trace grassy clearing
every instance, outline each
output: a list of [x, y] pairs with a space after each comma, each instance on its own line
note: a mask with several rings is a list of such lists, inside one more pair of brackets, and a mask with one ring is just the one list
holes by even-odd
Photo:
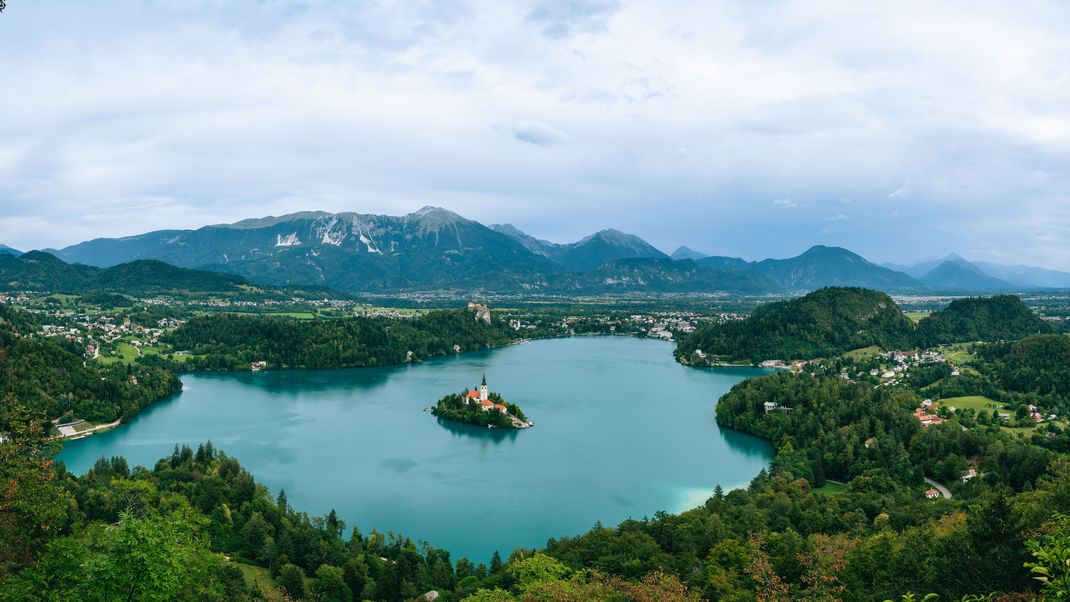
[[238, 567], [242, 572], [247, 585], [268, 595], [273, 594], [281, 594], [277, 589], [272, 580], [269, 569], [240, 562], [235, 561], [234, 565]]
[[314, 319], [318, 316], [311, 312], [270, 312], [262, 315], [265, 315], [279, 317], [285, 317], [309, 320]]
[[1005, 410], [1004, 404], [984, 396], [976, 395], [974, 396], [967, 396], [948, 398], [939, 401], [940, 405], [953, 407], [957, 409], [970, 409], [976, 412], [985, 412], [989, 413], [993, 410]]
[[881, 347], [874, 345], [868, 347], [856, 349], [843, 354], [847, 357], [855, 359], [865, 359], [873, 357], [881, 353]]
[[913, 322], [916, 323], [920, 322], [920, 320], [928, 316], [931, 313], [927, 311], [908, 311], [903, 314]]
[[847, 488], [847, 484], [826, 480], [826, 482], [822, 487], [813, 489], [813, 493], [817, 495], [827, 496], [836, 495], [844, 492]]
[[1037, 426], [1019, 427], [1015, 427], [1001, 426], [1000, 429], [1005, 432], [1020, 435], [1030, 435], [1036, 430]]
[[132, 363], [139, 357], [138, 351], [135, 347], [128, 343], [119, 343], [116, 349], [122, 362], [127, 364]]
[[947, 361], [955, 365], [960, 365], [969, 363], [975, 358], [972, 354], [964, 349], [958, 348], [960, 349], [953, 349], [945, 351], [943, 354]]

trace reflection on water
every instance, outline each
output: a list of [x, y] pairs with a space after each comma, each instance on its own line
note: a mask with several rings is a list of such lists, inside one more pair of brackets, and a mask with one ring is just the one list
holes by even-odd
[[490, 429], [473, 425], [447, 420], [435, 417], [435, 419], [439, 425], [457, 437], [471, 437], [483, 441], [495, 444], [499, 444], [505, 441], [512, 441], [516, 439], [520, 431], [516, 429], [508, 429], [498, 428]]

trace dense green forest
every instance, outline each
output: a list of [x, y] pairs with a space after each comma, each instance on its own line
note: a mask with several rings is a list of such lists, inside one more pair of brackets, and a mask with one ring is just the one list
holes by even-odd
[[1000, 295], [991, 297], [970, 298], [954, 300], [947, 307], [924, 318], [918, 323], [915, 338], [916, 344], [921, 347], [929, 347], [941, 344], [972, 341], [996, 341], [1020, 339], [1030, 335], [1051, 332], [1051, 327], [1015, 295]]
[[973, 341], [999, 341], [1020, 339], [1030, 335], [1052, 332], [1052, 327], [1014, 295], [1008, 295], [953, 300], [948, 306], [925, 317], [914, 327], [891, 298], [880, 292], [854, 288], [824, 288], [797, 299], [769, 303], [758, 307], [744, 320], [702, 323], [695, 331], [679, 340], [676, 356], [686, 363], [701, 364], [704, 360], [694, 352], [724, 360], [756, 362], [768, 359], [807, 359], [838, 355], [852, 350], [875, 345], [887, 350], [931, 347], [942, 344]]
[[84, 357], [84, 348], [60, 337], [47, 338], [24, 336], [36, 328], [29, 316], [0, 304], [0, 393], [6, 404], [17, 404], [51, 418], [79, 418], [95, 422], [109, 422], [135, 414], [148, 405], [180, 389], [181, 383], [175, 375], [162, 368], [143, 365], [102, 364]]
[[[289, 505], [285, 492], [270, 492], [235, 460], [207, 443], [196, 448], [180, 447], [150, 468], [132, 468], [121, 458], [102, 459], [82, 478], [55, 464], [56, 442], [47, 438], [47, 418], [61, 412], [108, 408], [122, 415], [167, 392], [175, 377], [159, 367], [100, 367], [60, 339], [35, 338], [33, 316], [0, 306], [0, 386], [5, 438], [0, 444], [0, 600], [217, 600], [402, 601], [436, 590], [442, 602], [594, 600], [864, 601], [898, 599], [909, 592], [962, 601], [1056, 599], [1070, 584], [1070, 428], [1053, 420], [1033, 430], [1010, 429], [984, 411], [943, 412], [945, 423], [923, 427], [913, 413], [923, 399], [985, 394], [1020, 412], [1028, 404], [1062, 409], [1070, 392], [1070, 337], [1046, 335], [974, 347], [969, 370], [956, 377], [946, 363], [917, 364], [892, 384], [867, 376], [876, 358], [841, 356], [811, 362], [802, 372], [783, 371], [740, 382], [717, 403], [717, 423], [771, 440], [776, 452], [773, 464], [744, 488], [717, 492], [702, 506], [677, 515], [663, 513], [611, 527], [597, 525], [584, 535], [551, 539], [542, 550], [517, 549], [503, 558], [465, 559], [397, 534], [368, 533], [342, 523], [334, 513], [312, 517]], [[190, 347], [230, 368], [264, 359], [274, 366], [316, 367], [338, 348], [349, 361], [405, 361], [408, 350], [422, 357], [508, 341], [511, 332], [496, 321], [486, 324], [464, 310], [380, 325], [379, 319], [302, 322], [287, 319], [221, 315], [195, 319], [175, 334], [202, 341]], [[873, 334], [856, 332], [810, 343], [813, 332], [845, 332], [863, 323], [889, 335], [898, 332], [890, 316], [860, 314], [865, 296], [846, 290], [854, 302], [825, 311], [809, 310], [809, 334], [786, 330], [775, 338], [801, 349], [834, 349]], [[945, 484], [954, 498], [925, 499], [926, 477]]]
[[157, 260], [137, 260], [107, 268], [101, 268], [78, 264], [69, 264], [49, 253], [41, 251], [32, 251], [19, 256], [0, 254], [0, 288], [8, 290], [37, 290], [70, 292], [104, 290], [130, 292], [182, 291], [189, 292], [240, 292], [244, 287], [253, 288], [244, 278], [222, 273], [181, 268]]
[[188, 351], [189, 357], [179, 367], [196, 370], [225, 370], [248, 369], [252, 362], [265, 361], [268, 368], [335, 368], [391, 365], [454, 353], [456, 344], [462, 352], [510, 343], [519, 337], [501, 320], [493, 316], [490, 323], [477, 319], [474, 312], [466, 310], [436, 310], [412, 319], [394, 319], [382, 317], [365, 317], [330, 320], [303, 321], [284, 317], [216, 314], [194, 317], [165, 339], [177, 350]]
[[1019, 341], [977, 346], [978, 369], [1005, 391], [1013, 393], [1020, 402], [1057, 409], [1061, 414], [1070, 413], [1070, 336], [1059, 334], [1030, 336]]
[[765, 304], [756, 308], [747, 319], [722, 323], [708, 322], [700, 325], [694, 332], [680, 340], [676, 356], [690, 363], [696, 351], [730, 360], [760, 361], [767, 359], [805, 359], [837, 355], [853, 349], [875, 345], [890, 349], [911, 347], [913, 326], [887, 294], [859, 288], [825, 288], [796, 299]]

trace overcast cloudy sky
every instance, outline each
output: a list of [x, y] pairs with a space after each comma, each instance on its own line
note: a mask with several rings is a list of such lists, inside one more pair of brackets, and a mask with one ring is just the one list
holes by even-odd
[[1056, 2], [807, 1], [669, 2], [628, 0], [359, 2], [247, 0], [85, 1], [8, 0], [0, 19], [0, 242], [25, 250], [165, 228], [183, 228], [309, 209], [397, 214], [436, 204], [486, 223], [509, 222], [540, 237], [566, 242], [607, 226], [636, 233], [669, 252], [679, 243], [712, 253], [754, 258], [791, 256], [814, 244], [844, 245], [876, 261], [908, 262], [957, 251], [965, 257], [1070, 269], [1070, 3]]

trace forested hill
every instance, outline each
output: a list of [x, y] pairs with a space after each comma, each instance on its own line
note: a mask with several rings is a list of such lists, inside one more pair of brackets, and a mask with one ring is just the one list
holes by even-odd
[[998, 295], [1000, 296], [959, 299], [951, 302], [947, 307], [928, 316], [919, 322], [915, 338], [919, 346], [926, 347], [954, 342], [1017, 340], [1030, 335], [1050, 332], [1050, 327], [1032, 310], [1023, 303], [1019, 297], [1012, 295]]
[[676, 354], [682, 361], [691, 362], [696, 351], [730, 360], [803, 359], [837, 355], [853, 349], [875, 345], [885, 348], [908, 348], [912, 346], [913, 325], [887, 294], [860, 288], [823, 288], [800, 298], [761, 305], [745, 320], [722, 323], [705, 323], [680, 341]]
[[249, 284], [242, 277], [214, 272], [181, 268], [157, 260], [139, 260], [121, 264], [106, 269], [78, 264], [69, 264], [46, 252], [32, 251], [19, 256], [0, 254], [0, 289], [69, 292], [104, 290], [134, 293], [170, 291], [197, 292], [237, 292]]
[[[158, 367], [116, 364], [109, 366], [85, 359], [83, 346], [64, 339], [23, 336], [36, 329], [29, 317], [0, 304], [0, 397], [6, 407], [17, 404], [50, 418], [84, 419], [93, 422], [110, 422], [120, 418], [128, 418], [155, 401], [180, 389], [180, 382], [171, 372]], [[3, 418], [0, 427], [6, 426], [6, 410]]]
[[1061, 414], [1070, 412], [1070, 337], [1064, 334], [1033, 335], [1019, 341], [977, 346], [978, 368], [994, 380], [1004, 389], [1021, 397], [1022, 402], [1058, 410]]
[[282, 317], [218, 314], [196, 317], [174, 331], [166, 340], [177, 350], [188, 351], [190, 357], [181, 365], [186, 369], [209, 370], [248, 369], [253, 362], [267, 362], [267, 368], [328, 368], [381, 366], [422, 360], [455, 352], [455, 344], [461, 352], [508, 344], [517, 338], [515, 331], [494, 315], [488, 323], [469, 310], [436, 310], [412, 319], [395, 319], [376, 317], [358, 317], [335, 320], [303, 321]]

